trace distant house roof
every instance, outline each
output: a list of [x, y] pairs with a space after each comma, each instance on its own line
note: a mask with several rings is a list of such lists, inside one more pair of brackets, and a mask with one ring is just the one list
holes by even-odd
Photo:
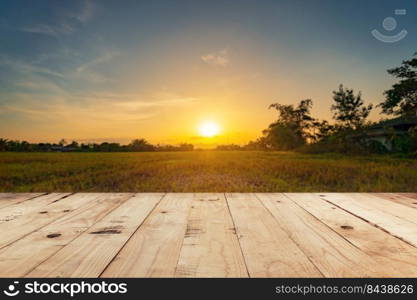
[[380, 129], [392, 127], [396, 129], [402, 129], [407, 130], [407, 128], [409, 128], [413, 126], [417, 126], [417, 116], [412, 116], [414, 117], [401, 117], [393, 119], [387, 120], [382, 121], [370, 127], [369, 129]]
[[388, 129], [393, 128], [396, 135], [403, 135], [407, 134], [407, 131], [412, 127], [417, 126], [417, 116], [415, 117], [401, 117], [382, 121], [376, 124], [371, 126], [362, 132], [352, 135], [352, 137], [357, 138], [381, 137], [386, 137], [394, 133]]

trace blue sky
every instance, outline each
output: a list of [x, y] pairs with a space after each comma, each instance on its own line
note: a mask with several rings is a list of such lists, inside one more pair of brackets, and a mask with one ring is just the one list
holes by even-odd
[[[385, 69], [398, 65], [417, 51], [417, 0], [400, 1], [377, 0], [359, 1], [302, 0], [248, 1], [16, 1], [2, 0], [0, 4], [0, 136], [35, 141], [45, 140], [52, 141], [62, 138], [82, 140], [115, 140], [123, 142], [138, 136], [157, 142], [199, 141], [196, 135], [198, 124], [205, 120], [213, 120], [223, 127], [222, 142], [243, 142], [255, 137], [274, 119], [274, 113], [266, 109], [271, 102], [294, 103], [305, 98], [312, 98], [315, 104], [314, 113], [319, 118], [330, 118], [331, 92], [341, 83], [362, 92], [366, 101], [377, 104], [382, 100], [382, 93], [394, 82]], [[409, 34], [398, 43], [384, 43], [371, 36], [372, 29], [378, 29], [381, 33], [393, 35], [405, 29]], [[382, 26], [382, 21], [387, 17], [396, 17], [398, 28], [389, 33]], [[407, 15], [395, 16], [394, 9], [407, 9]], [[372, 116], [375, 120], [380, 117], [376, 111]]]

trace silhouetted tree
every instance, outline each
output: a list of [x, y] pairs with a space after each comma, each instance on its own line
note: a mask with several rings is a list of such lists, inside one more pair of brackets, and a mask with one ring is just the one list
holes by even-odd
[[87, 144], [81, 143], [80, 147], [79, 145], [80, 151], [85, 152], [89, 152], [91, 149], [89, 144]]
[[73, 140], [70, 144], [66, 145], [66, 148], [78, 149], [79, 147], [79, 146], [78, 142], [74, 141]]
[[250, 141], [248, 144], [243, 147], [243, 149], [248, 150], [267, 150], [267, 145], [266, 138], [264, 137], [260, 137], [254, 141]]
[[392, 75], [396, 78], [400, 79], [399, 83], [394, 84], [391, 89], [384, 92], [385, 98], [384, 102], [380, 104], [383, 113], [388, 114], [406, 116], [417, 116], [417, 56], [409, 60], [403, 61], [401, 66], [399, 67], [388, 70], [388, 73]]
[[178, 146], [178, 150], [181, 151], [193, 151], [194, 149], [194, 145], [187, 143], [182, 143]]
[[335, 103], [331, 106], [331, 110], [333, 113], [333, 117], [336, 121], [338, 126], [342, 129], [349, 129], [356, 130], [362, 127], [365, 123], [366, 119], [369, 115], [373, 107], [372, 103], [366, 107], [362, 98], [361, 91], [355, 96], [353, 89], [345, 89], [341, 83], [338, 91], [333, 91], [333, 99]]
[[146, 140], [144, 139], [135, 139], [129, 144], [129, 148], [133, 151], [138, 151], [136, 152], [145, 151], [155, 151], [155, 147]]
[[275, 108], [278, 112], [278, 119], [274, 123], [270, 124], [269, 128], [263, 131], [267, 147], [269, 148], [281, 150], [288, 150], [296, 148], [306, 143], [309, 138], [311, 138], [311, 132], [310, 130], [313, 124], [314, 118], [311, 117], [311, 110], [313, 103], [311, 99], [301, 100], [297, 107], [293, 105], [284, 105], [277, 103], [273, 104], [268, 108]]
[[216, 150], [223, 151], [231, 151], [242, 150], [242, 147], [238, 145], [234, 144], [229, 144], [225, 145], [218, 145], [216, 148]]
[[63, 146], [65, 146], [67, 143], [65, 139], [61, 139], [58, 144], [58, 145]]
[[7, 151], [7, 141], [8, 143], [7, 139], [0, 138], [0, 151]]
[[329, 123], [328, 121], [324, 120], [322, 121], [316, 120], [312, 122], [311, 137], [311, 142], [319, 142], [324, 140], [328, 138], [334, 134], [335, 132], [335, 126]]

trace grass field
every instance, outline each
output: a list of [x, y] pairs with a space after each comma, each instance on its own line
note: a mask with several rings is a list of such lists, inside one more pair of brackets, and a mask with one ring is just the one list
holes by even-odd
[[325, 192], [417, 192], [417, 160], [390, 157], [385, 156], [349, 157], [338, 155], [309, 155], [281, 152], [236, 152], [197, 151], [193, 152], [150, 153], [0, 153], [0, 192], [51, 192], [55, 191], [76, 192]]

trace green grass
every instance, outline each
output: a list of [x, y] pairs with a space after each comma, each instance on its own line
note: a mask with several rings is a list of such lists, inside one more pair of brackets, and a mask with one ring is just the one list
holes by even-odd
[[315, 155], [281, 152], [236, 152], [197, 151], [193, 152], [150, 153], [0, 153], [0, 192], [185, 192], [344, 192], [417, 192], [417, 160], [384, 156], [350, 157], [335, 154]]

